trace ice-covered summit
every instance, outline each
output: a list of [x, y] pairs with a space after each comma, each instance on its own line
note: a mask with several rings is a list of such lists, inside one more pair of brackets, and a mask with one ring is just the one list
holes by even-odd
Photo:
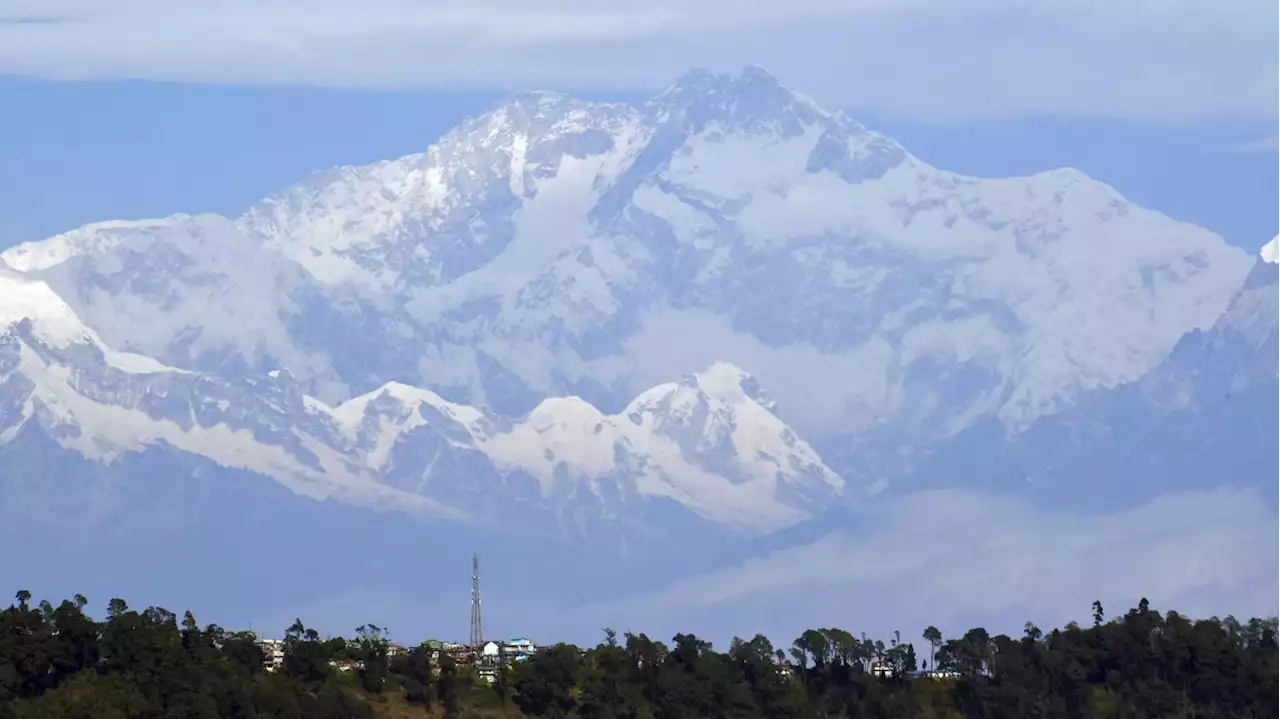
[[255, 204], [238, 222], [245, 233], [302, 265], [319, 283], [352, 284], [385, 293], [447, 284], [497, 258], [514, 230], [512, 215], [527, 201], [532, 201], [546, 179], [571, 174], [585, 181], [605, 169], [610, 151], [619, 152], [638, 122], [635, 111], [627, 106], [592, 104], [554, 93], [523, 93], [514, 95], [491, 112], [464, 122], [423, 153], [360, 167], [337, 167]]
[[1114, 189], [1068, 168], [1018, 178], [980, 179], [931, 167], [891, 139], [787, 89], [759, 67], [732, 76], [694, 70], [640, 106], [591, 102], [553, 93], [520, 93], [452, 130], [421, 154], [319, 174], [260, 202], [236, 219], [175, 217], [150, 223], [97, 225], [5, 252], [8, 263], [45, 281], [108, 342], [186, 369], [237, 373], [288, 365], [311, 394], [333, 405], [397, 381], [507, 418], [526, 416], [548, 397], [580, 396], [606, 414], [621, 411], [639, 392], [726, 360], [752, 374], [778, 399], [781, 418], [821, 446], [847, 446], [845, 434], [893, 445], [930, 442], [992, 418], [1013, 431], [1069, 405], [1084, 393], [1132, 381], [1159, 363], [1184, 333], [1213, 325], [1250, 271], [1251, 257], [1208, 231], [1137, 206]]
[[136, 373], [167, 371], [171, 369], [146, 356], [112, 350], [105, 345], [94, 331], [84, 325], [69, 305], [45, 283], [13, 271], [0, 262], [0, 334], [17, 333], [37, 343], [40, 347], [53, 350], [64, 350], [79, 345], [98, 355], [103, 361], [118, 370]]
[[1280, 262], [1280, 236], [1277, 236], [1261, 248], [1259, 255], [1262, 261], [1273, 264]]
[[747, 66], [738, 76], [718, 74], [699, 68], [687, 71], [646, 105], [651, 122], [661, 126], [674, 124], [695, 132], [717, 122], [754, 131], [768, 130], [792, 133], [819, 120], [834, 120], [836, 115], [825, 110], [812, 100], [782, 86], [776, 78], [761, 66]]
[[821, 508], [844, 490], [845, 481], [826, 466], [814, 450], [770, 411], [771, 406], [749, 375], [723, 361], [678, 382], [659, 385], [640, 394], [618, 414], [607, 415], [578, 398], [556, 398], [543, 401], [523, 421], [482, 444], [501, 463], [524, 467], [548, 486], [563, 481], [587, 481], [593, 485], [633, 483], [639, 495], [667, 497], [691, 508], [699, 514], [731, 525], [783, 527]]
[[92, 336], [65, 302], [43, 282], [17, 273], [0, 264], [0, 332], [24, 321], [31, 322], [42, 339], [61, 346], [77, 341], [87, 340]]
[[300, 494], [475, 525], [517, 511], [536, 520], [537, 533], [584, 532], [584, 524], [634, 525], [651, 534], [662, 527], [645, 527], [648, 505], [658, 499], [709, 525], [751, 535], [784, 527], [809, 517], [842, 492], [844, 484], [791, 429], [774, 416], [747, 374], [723, 363], [687, 380], [644, 393], [626, 414], [606, 415], [579, 397], [548, 398], [526, 417], [514, 421], [444, 399], [433, 391], [393, 381], [334, 407], [307, 395], [293, 372], [278, 368], [255, 374], [212, 374], [173, 369], [143, 356], [114, 351], [82, 324], [72, 309], [41, 282], [0, 267], [0, 446], [21, 441], [48, 442], [92, 462], [112, 463], [127, 455], [172, 451], [193, 467], [204, 461], [269, 477]]

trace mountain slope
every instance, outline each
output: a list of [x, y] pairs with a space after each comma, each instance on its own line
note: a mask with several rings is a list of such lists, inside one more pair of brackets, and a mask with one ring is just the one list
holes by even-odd
[[[99, 462], [113, 462], [122, 454], [154, 445], [167, 445], [182, 452], [205, 457], [221, 465], [270, 476], [297, 492], [318, 498], [333, 495], [376, 505], [385, 504], [434, 513], [445, 510], [424, 499], [392, 491], [361, 477], [332, 445], [333, 434], [288, 377], [248, 378], [231, 381], [167, 367], [145, 357], [111, 350], [45, 285], [0, 269], [0, 290], [8, 309], [0, 338], [0, 401], [7, 410], [0, 417], [0, 443], [10, 440], [29, 427], [40, 429], [67, 449]], [[10, 466], [5, 475], [18, 473]]]
[[428, 390], [393, 383], [332, 408], [306, 394], [286, 370], [235, 379], [174, 369], [140, 356], [110, 351], [46, 285], [3, 269], [0, 273], [4, 333], [0, 340], [0, 445], [28, 430], [42, 432], [65, 449], [102, 463], [158, 446], [273, 479], [300, 494], [474, 524], [494, 521], [517, 512], [532, 524], [518, 529], [544, 534], [569, 527], [595, 536], [611, 522], [643, 533], [662, 534], [662, 526], [648, 526], [646, 505], [657, 500], [735, 533], [764, 533], [804, 519], [842, 491], [845, 484], [777, 417], [751, 377], [728, 364], [718, 364], [679, 383], [656, 387], [637, 398], [624, 415], [606, 416], [577, 397], [548, 399], [519, 422], [492, 418], [478, 409], [445, 401]]
[[642, 393], [618, 415], [607, 416], [578, 398], [544, 400], [523, 422], [482, 444], [484, 450], [504, 465], [526, 468], [547, 488], [565, 480], [590, 480], [590, 491], [601, 497], [630, 482], [640, 495], [668, 498], [705, 516], [727, 524], [740, 523], [777, 528], [799, 521], [809, 511], [821, 507], [844, 489], [844, 481], [823, 464], [815, 452], [770, 412], [770, 404], [757, 389], [753, 379], [731, 364], [719, 363], [680, 382], [661, 385]]
[[1085, 395], [1077, 405], [1011, 436], [992, 427], [978, 428], [950, 442], [916, 468], [913, 486], [988, 486], [1025, 494], [1057, 506], [1132, 505], [1178, 489], [1199, 490], [1217, 486], [1256, 488], [1273, 501], [1280, 501], [1275, 480], [1280, 468], [1280, 421], [1275, 410], [1280, 386], [1280, 266], [1275, 263], [1274, 240], [1260, 253], [1250, 274], [1217, 322], [1209, 329], [1187, 333], [1162, 363], [1135, 382]]
[[184, 369], [240, 373], [288, 366], [309, 393], [332, 405], [393, 382], [428, 388], [445, 398], [505, 416], [523, 416], [548, 397], [576, 395], [610, 414], [647, 388], [725, 360], [757, 376], [778, 399], [782, 418], [824, 447], [842, 446], [867, 455], [942, 440], [990, 418], [1016, 429], [1068, 406], [1084, 393], [1134, 380], [1158, 364], [1185, 332], [1211, 326], [1249, 269], [1249, 258], [1209, 232], [1143, 209], [1074, 170], [1057, 170], [1024, 178], [978, 179], [932, 168], [887, 138], [784, 88], [758, 67], [732, 77], [692, 71], [643, 107], [590, 103], [550, 93], [525, 93], [458, 127], [424, 153], [361, 167], [336, 168], [264, 200], [233, 221], [199, 216], [93, 226], [3, 253], [10, 266], [46, 280], [113, 346], [137, 350]]

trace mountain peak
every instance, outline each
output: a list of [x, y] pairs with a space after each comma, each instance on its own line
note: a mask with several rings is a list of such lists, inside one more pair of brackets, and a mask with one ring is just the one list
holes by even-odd
[[1274, 326], [1276, 313], [1274, 309], [1276, 284], [1280, 275], [1280, 235], [1263, 246], [1260, 250], [1238, 293], [1229, 304], [1218, 324], [1244, 325], [1262, 323], [1268, 326]]
[[765, 123], [778, 123], [786, 127], [809, 123], [828, 115], [813, 102], [787, 89], [768, 71], [757, 65], [748, 65], [738, 75], [716, 74], [702, 68], [694, 68], [686, 72], [664, 90], [651, 104], [660, 122], [674, 119], [698, 127], [717, 121], [735, 125], [753, 126]]
[[718, 76], [706, 68], [692, 67], [678, 77], [659, 94], [658, 98], [664, 98], [688, 95], [701, 89], [714, 86]]
[[0, 264], [0, 336], [11, 333], [49, 347], [64, 350], [78, 345], [89, 347], [113, 367], [126, 372], [143, 374], [171, 369], [148, 357], [108, 349], [93, 330], [85, 326], [69, 305], [45, 282], [21, 275]]
[[728, 382], [736, 386], [743, 381], [751, 378], [750, 374], [736, 365], [727, 361], [719, 360], [714, 362], [704, 370], [695, 375], [700, 384], [724, 382]]
[[593, 104], [559, 92], [540, 90], [522, 90], [510, 94], [493, 110], [479, 118], [483, 124], [491, 126], [495, 123], [502, 125], [512, 125], [521, 132], [532, 132], [547, 131], [555, 123], [564, 121], [575, 109], [584, 110]]
[[[1135, 379], [1165, 356], [1181, 334], [1213, 325], [1256, 259], [1203, 230], [1142, 209], [1074, 170], [1060, 169], [1021, 178], [982, 179], [931, 168], [893, 141], [784, 88], [770, 72], [754, 65], [730, 75], [691, 69], [642, 109], [539, 92], [517, 94], [488, 114], [468, 120], [421, 154], [337, 171], [265, 199], [235, 222], [90, 227], [4, 254], [10, 265], [49, 283], [106, 342], [149, 354], [169, 365], [218, 373], [289, 366], [308, 389], [331, 404], [364, 394], [392, 378], [433, 387], [457, 402], [484, 405], [501, 417], [525, 416], [544, 398], [585, 392], [600, 407], [623, 407], [655, 379], [635, 367], [663, 366], [665, 377], [699, 371], [703, 376], [662, 386], [674, 401], [701, 406], [716, 387], [736, 409], [761, 400], [750, 378], [704, 362], [719, 357], [757, 369], [798, 430], [818, 437], [882, 427], [923, 436], [958, 431], [989, 415], [1013, 427], [1064, 406], [1084, 391]], [[676, 359], [659, 333], [669, 317], [691, 350]], [[95, 254], [81, 263], [61, 262], [86, 246]], [[778, 369], [785, 355], [804, 369]]]
[[1280, 263], [1280, 236], [1277, 236], [1261, 248], [1259, 255], [1262, 261], [1272, 264]]
[[25, 277], [0, 266], [0, 332], [25, 321], [32, 324], [42, 339], [59, 346], [85, 340], [90, 334], [68, 305], [45, 282]]
[[754, 396], [759, 394], [750, 375], [728, 362], [717, 362], [701, 372], [644, 391], [618, 415], [605, 414], [583, 399], [574, 396], [545, 399], [527, 417], [479, 445], [502, 467], [524, 469], [549, 489], [571, 478], [607, 494], [634, 481], [639, 494], [673, 498], [707, 518], [744, 528], [779, 527], [791, 524], [842, 492], [846, 481], [824, 464], [816, 452]]
[[736, 365], [725, 361], [716, 361], [704, 370], [687, 377], [686, 382], [698, 388], [710, 396], [722, 401], [733, 403], [749, 400], [755, 402], [770, 411], [774, 411], [774, 405], [760, 387], [755, 377]]
[[739, 82], [757, 82], [781, 86], [779, 82], [775, 76], [762, 66], [757, 64], [747, 64], [739, 74]]
[[659, 97], [682, 96], [710, 90], [730, 91], [740, 91], [753, 89], [760, 92], [783, 93], [790, 93], [775, 76], [762, 66], [753, 64], [746, 66], [735, 75], [731, 73], [716, 73], [701, 67], [693, 67], [681, 75], [664, 90]]

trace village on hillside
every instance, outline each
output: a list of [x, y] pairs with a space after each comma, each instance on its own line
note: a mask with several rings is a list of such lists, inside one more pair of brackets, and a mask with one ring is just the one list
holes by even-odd
[[[472, 561], [470, 611], [470, 640], [467, 644], [429, 639], [419, 645], [428, 652], [433, 671], [438, 672], [443, 655], [451, 658], [456, 665], [473, 667], [480, 678], [490, 683], [495, 680], [498, 668], [529, 659], [542, 647], [523, 637], [500, 641], [484, 639], [483, 618], [478, 555], [473, 554]], [[262, 651], [265, 668], [268, 672], [277, 671], [284, 663], [286, 648], [285, 641], [274, 639], [261, 639], [257, 644]], [[328, 663], [338, 671], [346, 672], [360, 668], [360, 661], [333, 659]], [[395, 642], [385, 641], [387, 657], [392, 659], [408, 652], [406, 647]]]
[[[419, 645], [428, 651], [433, 674], [438, 675], [442, 656], [449, 656], [459, 667], [471, 667], [480, 679], [490, 684], [494, 683], [499, 668], [528, 660], [539, 651], [547, 649], [549, 645], [539, 645], [526, 638], [515, 638], [502, 641], [487, 641], [478, 646], [430, 639]], [[263, 654], [264, 667], [267, 672], [278, 671], [283, 665], [286, 651], [284, 641], [275, 639], [262, 639], [257, 643]], [[960, 675], [952, 670], [923, 669], [900, 673], [905, 675], [934, 679], [955, 678]], [[898, 671], [891, 662], [878, 660], [870, 663], [869, 672], [880, 679], [891, 677]], [[361, 669], [361, 662], [352, 660], [332, 659], [328, 664], [337, 671], [346, 672]], [[387, 641], [386, 650], [389, 659], [405, 654], [408, 650], [404, 645]], [[798, 674], [798, 667], [788, 660], [781, 665], [794, 674]]]
[[[553, 645], [539, 645], [528, 639], [522, 637], [499, 641], [484, 639], [483, 607], [480, 588], [479, 557], [473, 554], [472, 563], [470, 609], [470, 639], [468, 643], [447, 642], [434, 639], [425, 640], [419, 646], [428, 652], [433, 673], [438, 675], [442, 657], [447, 656], [458, 666], [473, 668], [480, 679], [491, 684], [496, 680], [499, 668], [525, 661]], [[914, 666], [904, 671], [891, 662], [877, 659], [869, 662], [866, 668], [874, 676], [888, 678], [896, 673], [935, 679], [959, 677], [956, 672], [923, 666], [917, 671]], [[283, 667], [286, 651], [286, 642], [276, 639], [259, 639], [258, 645], [262, 652], [265, 671], [274, 672]], [[362, 668], [360, 661], [348, 659], [330, 659], [329, 665], [342, 673]], [[392, 659], [409, 651], [403, 644], [382, 640], [385, 645], [387, 658]], [[793, 674], [798, 673], [799, 668], [785, 659], [781, 664]]]
[[[526, 660], [543, 648], [526, 638], [515, 638], [502, 641], [486, 641], [476, 646], [467, 644], [429, 639], [419, 645], [428, 651], [434, 671], [438, 673], [442, 657], [448, 655], [458, 666], [473, 666], [478, 676], [489, 683], [494, 681], [498, 667]], [[279, 670], [284, 664], [286, 645], [282, 639], [259, 639], [258, 645], [262, 652], [265, 671], [272, 672]], [[360, 669], [360, 662], [354, 660], [334, 659], [329, 661], [330, 666], [341, 672]], [[408, 650], [404, 645], [393, 642], [386, 642], [386, 652], [389, 659], [405, 654]]]

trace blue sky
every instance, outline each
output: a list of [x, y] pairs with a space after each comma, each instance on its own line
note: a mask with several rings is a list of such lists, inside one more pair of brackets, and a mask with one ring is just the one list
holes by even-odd
[[87, 221], [201, 210], [232, 212], [316, 169], [390, 157], [422, 149], [443, 130], [514, 89], [581, 89], [581, 94], [644, 98], [693, 65], [729, 72], [755, 62], [828, 107], [844, 107], [939, 167], [983, 175], [1020, 174], [1069, 164], [1113, 185], [1136, 201], [1220, 231], [1233, 243], [1256, 248], [1275, 234], [1277, 221], [1277, 4], [1272, 0], [1117, 0], [1100, 4], [1063, 0], [788, 0], [558, 0], [549, 4], [488, 0], [446, 4], [404, 0], [224, 0], [216, 3], [193, 0], [6, 0], [0, 7], [0, 153], [0, 245], [41, 237]]
[[[0, 183], [6, 211], [0, 214], [0, 246], [40, 238], [94, 220], [156, 216], [176, 212], [238, 212], [256, 199], [299, 180], [312, 171], [340, 164], [369, 162], [418, 151], [464, 117], [483, 111], [503, 95], [500, 90], [375, 90], [130, 81], [64, 81], [0, 76], [0, 95], [7, 110], [0, 119]], [[891, 117], [874, 109], [851, 107], [848, 112], [901, 141], [914, 153], [940, 167], [981, 175], [1013, 175], [1071, 165], [1113, 185], [1136, 202], [1215, 230], [1234, 243], [1253, 250], [1276, 233], [1278, 184], [1274, 121], [1250, 118], [1160, 120], [1049, 116], [932, 121]], [[645, 93], [586, 91], [581, 94], [612, 99], [641, 99]]]

